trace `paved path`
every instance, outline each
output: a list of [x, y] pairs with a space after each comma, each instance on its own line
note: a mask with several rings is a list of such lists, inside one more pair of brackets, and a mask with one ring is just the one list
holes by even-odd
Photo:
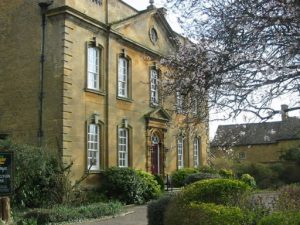
[[122, 216], [118, 216], [114, 218], [110, 218], [95, 220], [87, 222], [77, 223], [73, 223], [73, 225], [147, 225], [147, 207], [148, 206], [145, 205], [141, 206], [134, 206], [127, 209], [128, 213]]

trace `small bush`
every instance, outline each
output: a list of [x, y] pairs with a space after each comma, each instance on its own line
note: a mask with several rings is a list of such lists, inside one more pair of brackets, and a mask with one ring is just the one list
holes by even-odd
[[247, 174], [243, 174], [241, 177], [241, 181], [242, 181], [249, 185], [250, 187], [255, 188], [256, 188], [256, 182], [254, 178], [255, 177], [250, 176], [252, 175]]
[[144, 201], [148, 201], [152, 199], [155, 199], [159, 197], [161, 193], [161, 188], [160, 186], [153, 175], [144, 171], [138, 170], [137, 169], [137, 173], [140, 178], [141, 178], [141, 182], [143, 183], [143, 194]]
[[175, 187], [180, 187], [184, 186], [184, 182], [186, 178], [190, 175], [198, 172], [198, 170], [193, 168], [183, 168], [185, 169], [180, 169], [176, 171], [175, 171], [171, 174], [171, 178], [172, 186]]
[[259, 225], [299, 225], [300, 223], [300, 213], [299, 211], [295, 211], [293, 212], [277, 212], [263, 218], [258, 224]]
[[234, 178], [234, 174], [232, 170], [222, 169], [219, 171], [220, 176], [224, 178], [230, 179]]
[[171, 200], [172, 196], [168, 195], [167, 195], [157, 199], [159, 200], [152, 201], [148, 204], [147, 209], [148, 225], [164, 225], [163, 220], [164, 222], [165, 212]]
[[204, 173], [204, 172], [202, 173], [197, 173], [189, 175], [188, 176], [184, 181], [184, 184], [187, 185], [188, 185], [195, 182], [202, 180], [209, 179], [220, 178], [222, 177], [218, 174]]
[[278, 200], [276, 206], [277, 209], [280, 210], [286, 211], [287, 210], [300, 210], [300, 185], [295, 184], [291, 184], [283, 187], [278, 190]]
[[131, 168], [121, 168], [114, 167], [107, 169], [104, 173], [104, 178], [102, 184], [102, 190], [108, 197], [119, 200], [125, 203], [130, 204], [134, 203], [139, 204], [143, 203], [153, 198], [158, 197], [161, 192], [158, 184], [152, 175], [148, 173], [139, 171], [139, 172]]
[[154, 177], [160, 187], [161, 191], [164, 191], [164, 181], [161, 175], [156, 175], [158, 174], [154, 175]]
[[198, 169], [199, 172], [208, 173], [212, 174], [216, 174], [219, 172], [217, 170], [209, 166], [205, 165], [206, 166], [200, 166]]
[[235, 204], [240, 196], [247, 192], [247, 191], [251, 189], [248, 185], [241, 181], [236, 180], [224, 179], [211, 179], [209, 180], [204, 180], [196, 182], [188, 186], [182, 191], [181, 196], [182, 194], [182, 199], [186, 202], [196, 201], [208, 203], [225, 204], [223, 205], [231, 204]]
[[76, 207], [58, 206], [54, 207], [50, 209], [36, 209], [31, 211], [24, 216], [26, 220], [36, 220], [37, 224], [41, 225], [51, 223], [79, 221], [83, 219], [87, 219], [98, 218], [111, 215], [115, 215], [121, 211], [122, 207], [121, 203], [117, 202], [110, 202], [108, 203], [97, 203], [85, 206]]
[[217, 225], [248, 225], [252, 224], [252, 219], [251, 215], [247, 214], [237, 207], [230, 207], [221, 205], [217, 205], [212, 203], [190, 203], [186, 205], [181, 205], [183, 204], [177, 201], [173, 201], [170, 206], [166, 212], [165, 221], [165, 225]]

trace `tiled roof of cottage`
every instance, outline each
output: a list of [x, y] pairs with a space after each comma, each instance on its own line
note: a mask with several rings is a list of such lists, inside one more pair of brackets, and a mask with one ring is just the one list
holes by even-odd
[[249, 145], [266, 144], [275, 143], [282, 140], [289, 140], [300, 139], [300, 119], [295, 117], [289, 117], [282, 121], [271, 122], [255, 123], [242, 124], [224, 125], [219, 125], [215, 137], [211, 144], [212, 147], [236, 146], [245, 145]]

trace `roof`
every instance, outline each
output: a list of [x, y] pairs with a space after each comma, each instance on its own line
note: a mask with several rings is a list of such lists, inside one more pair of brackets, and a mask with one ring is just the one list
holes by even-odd
[[211, 144], [212, 147], [239, 146], [248, 145], [269, 144], [278, 142], [284, 140], [291, 140], [300, 139], [300, 119], [295, 117], [290, 117], [282, 121], [270, 122], [254, 123], [242, 124], [220, 125], [217, 130], [216, 134]]

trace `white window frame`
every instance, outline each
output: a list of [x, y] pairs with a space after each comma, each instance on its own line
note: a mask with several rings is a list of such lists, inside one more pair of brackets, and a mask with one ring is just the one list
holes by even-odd
[[150, 74], [150, 85], [151, 95], [150, 93], [151, 100], [151, 104], [154, 105], [158, 105], [159, 103], [159, 98], [158, 93], [159, 95], [158, 86], [158, 71], [155, 69], [151, 69]]
[[195, 168], [199, 167], [199, 156], [200, 150], [199, 146], [200, 148], [199, 138], [195, 138], [193, 144], [193, 154], [194, 152], [193, 156], [194, 166]]
[[97, 124], [92, 124], [89, 124], [87, 130], [87, 169], [90, 170], [99, 170], [100, 168], [100, 126]]
[[128, 146], [129, 148], [128, 141], [128, 129], [124, 128], [119, 128], [118, 131], [118, 166], [123, 168], [124, 167], [128, 167], [129, 163], [128, 162], [128, 150], [129, 152]]
[[128, 98], [128, 82], [129, 68], [129, 64], [128, 60], [124, 57], [119, 57], [118, 68], [118, 95], [119, 97]]
[[177, 140], [177, 149], [178, 165], [178, 169], [180, 169], [184, 168], [184, 142], [183, 137], [179, 137]]
[[88, 46], [87, 61], [87, 88], [93, 90], [100, 90], [100, 49], [97, 47]]
[[183, 113], [183, 95], [181, 95], [181, 93], [177, 91], [176, 94], [176, 107], [177, 113]]

